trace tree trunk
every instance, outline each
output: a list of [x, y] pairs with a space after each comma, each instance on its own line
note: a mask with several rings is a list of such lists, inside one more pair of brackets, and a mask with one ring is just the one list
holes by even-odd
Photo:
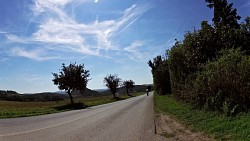
[[71, 104], [73, 104], [74, 103], [73, 98], [71, 94], [71, 92], [72, 91], [68, 90], [68, 95], [70, 96]]
[[111, 91], [111, 93], [113, 94], [114, 100], [116, 97], [116, 92], [115, 91]]
[[130, 96], [129, 93], [129, 91], [127, 87], [126, 89], [127, 95]]

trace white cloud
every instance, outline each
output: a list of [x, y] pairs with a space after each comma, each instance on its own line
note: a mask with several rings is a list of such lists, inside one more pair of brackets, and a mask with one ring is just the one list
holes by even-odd
[[[119, 45], [114, 45], [112, 41], [114, 37], [122, 33], [128, 28], [144, 14], [149, 8], [148, 6], [144, 5], [134, 5], [124, 10], [122, 15], [120, 18], [116, 19], [100, 21], [97, 19], [91, 23], [81, 23], [79, 22], [68, 14], [65, 9], [66, 6], [72, 4], [80, 4], [72, 0], [36, 0], [34, 5], [32, 9], [36, 18], [36, 19], [41, 19], [36, 31], [29, 37], [24, 38], [11, 34], [6, 35], [7, 39], [12, 42], [23, 43], [30, 43], [42, 45], [54, 45], [49, 47], [44, 47], [44, 52], [46, 48], [50, 51], [59, 52], [62, 50], [69, 52], [74, 52], [80, 54], [99, 56], [105, 56], [102, 51], [106, 53], [110, 50], [119, 50]], [[19, 48], [20, 49], [14, 49], [15, 54], [32, 59], [37, 60], [44, 60], [38, 56], [40, 52], [36, 50], [29, 52]], [[79, 2], [86, 2], [90, 0], [76, 0]], [[94, 1], [98, 3], [98, 0]]]
[[43, 52], [42, 50], [37, 50], [39, 49], [31, 51], [27, 51], [22, 48], [16, 47], [18, 48], [13, 48], [12, 51], [12, 55], [17, 56], [23, 57], [38, 61], [44, 61], [46, 60], [57, 59], [55, 58], [59, 59], [56, 57], [44, 57], [40, 56], [44, 53]]
[[137, 48], [141, 47], [143, 44], [143, 42], [139, 41], [134, 41], [131, 45], [123, 49], [129, 52], [136, 52]]
[[35, 3], [34, 7], [33, 8], [34, 14], [40, 14], [44, 12], [51, 11], [58, 13], [62, 13], [60, 14], [65, 13], [60, 10], [60, 9], [64, 7], [64, 6], [72, 1], [73, 0], [36, 0]]
[[4, 31], [0, 31], [0, 34], [8, 34], [8, 32]]
[[131, 59], [138, 62], [143, 61], [143, 54], [139, 49], [140, 47], [144, 45], [144, 43], [140, 41], [135, 41], [129, 46], [124, 48], [124, 50], [128, 52], [127, 54], [130, 58]]
[[70, 44], [75, 45], [80, 44], [84, 42], [84, 38], [83, 38], [78, 34], [80, 29], [81, 31], [83, 28], [83, 26], [74, 24], [74, 25], [65, 22], [63, 24], [58, 21], [51, 19], [39, 26], [39, 30], [35, 33], [33, 35], [33, 39], [37, 41], [46, 42], [56, 43], [63, 44]]
[[6, 38], [10, 41], [12, 42], [23, 43], [28, 43], [29, 41], [25, 39], [19, 37], [13, 34], [5, 34]]

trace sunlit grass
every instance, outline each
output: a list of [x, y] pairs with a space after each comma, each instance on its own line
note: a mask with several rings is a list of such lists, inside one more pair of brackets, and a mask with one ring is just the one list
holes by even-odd
[[155, 109], [157, 111], [166, 113], [170, 115], [186, 125], [194, 130], [200, 130], [212, 135], [213, 136], [218, 140], [235, 141], [250, 141], [250, 113], [238, 115], [237, 117], [227, 117], [223, 115], [217, 114], [219, 113], [210, 112], [199, 110], [197, 110], [186, 104], [181, 103], [177, 101], [171, 96], [164, 96], [154, 95]]

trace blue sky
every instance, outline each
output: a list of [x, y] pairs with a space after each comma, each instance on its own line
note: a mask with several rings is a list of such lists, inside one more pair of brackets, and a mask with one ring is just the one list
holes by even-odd
[[[51, 72], [59, 72], [62, 63], [68, 64], [71, 62], [84, 63], [86, 69], [90, 70], [90, 80], [87, 87], [93, 89], [104, 88], [103, 79], [107, 74], [116, 74], [124, 80], [129, 79], [134, 80], [136, 84], [147, 84], [152, 83], [152, 76], [147, 61], [159, 54], [164, 54], [165, 50], [170, 48], [174, 43], [175, 38], [181, 40], [186, 32], [195, 29], [199, 29], [200, 22], [204, 20], [211, 22], [213, 11], [206, 7], [206, 3], [202, 0], [1, 0], [0, 5], [0, 90], [14, 90], [21, 93], [29, 93], [53, 91], [58, 91], [57, 87], [52, 82], [53, 77]], [[228, 2], [234, 2], [234, 7], [238, 9], [238, 13], [243, 19], [250, 14], [250, 0], [231, 0]]]

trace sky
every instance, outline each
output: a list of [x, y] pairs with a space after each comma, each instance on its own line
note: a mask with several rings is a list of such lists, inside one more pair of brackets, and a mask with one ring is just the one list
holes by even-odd
[[[202, 0], [0, 0], [0, 90], [12, 90], [23, 93], [53, 92], [58, 90], [57, 86], [52, 83], [53, 76], [52, 73], [58, 73], [63, 63], [67, 65], [70, 63], [84, 64], [85, 69], [89, 70], [91, 79], [88, 83], [87, 87], [91, 89], [105, 88], [103, 81], [104, 77], [110, 74], [116, 74], [123, 80], [133, 79], [136, 84], [149, 84], [153, 83], [150, 66], [149, 68], [147, 62], [158, 55], [164, 55], [165, 51], [173, 46], [175, 39], [182, 40], [184, 35], [189, 31], [200, 28], [201, 21], [207, 20], [210, 24], [213, 16], [213, 10], [206, 7], [206, 3]], [[246, 16], [250, 16], [250, 0], [228, 0], [233, 3], [243, 21]]]

